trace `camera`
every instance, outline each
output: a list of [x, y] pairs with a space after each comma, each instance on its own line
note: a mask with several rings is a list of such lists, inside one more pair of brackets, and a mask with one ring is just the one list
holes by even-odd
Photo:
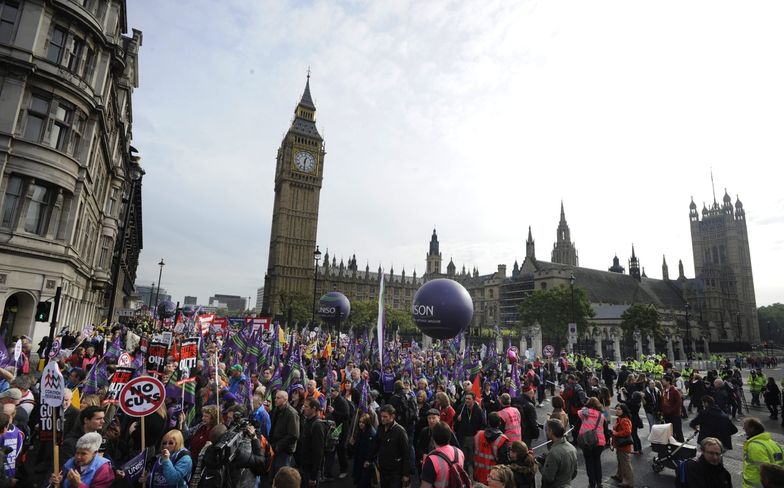
[[238, 448], [243, 436], [248, 436], [247, 428], [249, 424], [248, 420], [243, 418], [238, 417], [230, 424], [227, 431], [215, 446], [217, 452], [220, 459], [223, 463], [231, 463], [238, 453]]

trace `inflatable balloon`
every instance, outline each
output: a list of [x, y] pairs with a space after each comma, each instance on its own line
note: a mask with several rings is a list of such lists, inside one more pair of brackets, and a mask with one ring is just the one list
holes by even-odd
[[158, 318], [170, 318], [174, 316], [176, 309], [176, 305], [172, 302], [167, 300], [160, 303], [157, 308]]
[[336, 322], [339, 318], [341, 321], [346, 319], [350, 312], [350, 303], [347, 297], [343, 293], [332, 291], [322, 296], [319, 301], [318, 313], [322, 320], [326, 322]]
[[187, 305], [181, 309], [184, 316], [189, 318], [193, 316], [195, 312], [195, 310], [192, 306], [188, 305]]
[[473, 305], [470, 295], [466, 289], [454, 280], [446, 279], [436, 279], [427, 282], [416, 292], [412, 306], [413, 320], [422, 333], [434, 339], [448, 339], [453, 338], [468, 327], [473, 317]]
[[517, 348], [513, 346], [507, 350], [507, 357], [510, 363], [514, 363], [518, 362], [519, 358], [518, 360]]

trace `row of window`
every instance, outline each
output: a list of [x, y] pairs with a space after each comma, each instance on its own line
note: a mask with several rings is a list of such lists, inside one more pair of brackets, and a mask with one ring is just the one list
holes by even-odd
[[[14, 231], [20, 224], [24, 232], [43, 237], [49, 235], [59, 240], [64, 239], [64, 233], [61, 233], [61, 223], [66, 221], [68, 208], [63, 205], [62, 190], [53, 185], [18, 175], [11, 175], [8, 179], [0, 216], [0, 227]], [[79, 239], [74, 246], [86, 262], [93, 262], [98, 226], [94, 220], [88, 218], [85, 225], [80, 221], [75, 234]], [[113, 241], [110, 236], [102, 236], [100, 256], [96, 264], [99, 268], [108, 269], [110, 265]], [[116, 208], [118, 191], [113, 191], [114, 200], [108, 202], [106, 207]], [[83, 212], [80, 206], [79, 213]]]
[[65, 101], [40, 94], [31, 94], [27, 108], [22, 135], [23, 139], [33, 142], [47, 144], [57, 150], [78, 158], [87, 119], [86, 114]]

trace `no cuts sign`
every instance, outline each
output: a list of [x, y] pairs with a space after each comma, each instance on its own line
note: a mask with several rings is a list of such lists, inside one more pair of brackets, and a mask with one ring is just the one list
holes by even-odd
[[155, 378], [147, 376], [142, 376], [133, 379], [126, 384], [120, 393], [119, 403], [123, 412], [130, 416], [137, 417], [144, 417], [154, 412], [164, 403], [165, 397], [165, 388], [161, 381]]

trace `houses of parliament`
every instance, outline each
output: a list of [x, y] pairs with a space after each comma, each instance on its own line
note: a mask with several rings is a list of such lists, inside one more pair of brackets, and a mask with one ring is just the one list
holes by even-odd
[[[473, 328], [511, 327], [517, 320], [517, 308], [525, 296], [536, 290], [561, 285], [581, 287], [591, 303], [595, 315], [581, 340], [594, 341], [597, 354], [614, 348], [617, 354], [622, 312], [632, 304], [650, 304], [660, 313], [668, 350], [684, 351], [684, 329], [689, 328], [692, 351], [696, 342], [713, 343], [730, 342], [759, 343], [759, 328], [744, 206], [738, 198], [733, 202], [726, 190], [722, 202], [715, 201], [698, 212], [693, 199], [688, 207], [694, 263], [694, 278], [686, 278], [681, 261], [676, 275], [671, 276], [665, 256], [661, 261], [662, 279], [647, 277], [633, 246], [625, 268], [616, 255], [606, 271], [581, 267], [562, 204], [554, 244], [546, 258], [537, 257], [535, 242], [530, 227], [525, 245], [525, 259], [508, 270], [506, 264], [500, 264], [491, 273], [481, 274], [477, 268], [458, 268], [451, 259], [444, 268], [437, 230], [433, 229], [425, 254], [426, 272], [421, 276], [391, 269], [384, 274], [386, 304], [394, 309], [408, 309], [417, 290], [424, 282], [437, 278], [448, 278], [460, 282], [471, 294], [474, 304]], [[377, 300], [381, 269], [359, 268], [355, 254], [347, 262], [325, 253], [321, 262], [315, 260], [320, 195], [325, 161], [324, 142], [316, 127], [316, 108], [312, 99], [308, 77], [303, 94], [295, 109], [294, 118], [278, 149], [274, 182], [275, 191], [267, 271], [264, 280], [263, 311], [272, 314], [280, 313], [281, 292], [294, 292], [311, 297], [335, 290], [342, 292], [352, 301]]]

